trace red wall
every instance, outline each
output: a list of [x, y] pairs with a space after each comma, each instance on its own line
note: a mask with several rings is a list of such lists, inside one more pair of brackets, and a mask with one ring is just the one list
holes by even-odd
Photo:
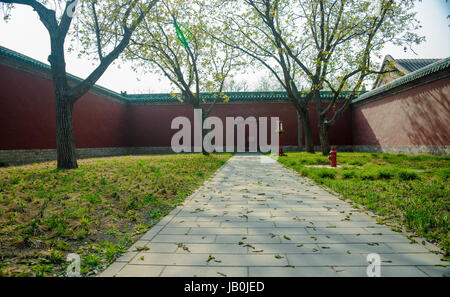
[[416, 146], [420, 145], [429, 146], [450, 146], [450, 78], [446, 78], [399, 93], [361, 106], [354, 107], [352, 115], [353, 145], [359, 145], [392, 146]]
[[[55, 134], [55, 117], [53, 89], [51, 80], [23, 71], [0, 65], [0, 149], [6, 150], [21, 149], [54, 149], [56, 145]], [[125, 147], [128, 143], [126, 130], [127, 126], [126, 117], [126, 106], [88, 93], [76, 102], [73, 113], [75, 139], [77, 148]]]
[[[329, 139], [331, 145], [388, 146], [450, 146], [450, 77], [442, 79], [359, 106], [354, 105], [346, 111], [333, 127], [329, 128]], [[74, 106], [74, 131], [77, 148], [140, 147], [169, 147], [175, 130], [171, 130], [171, 122], [175, 117], [184, 116], [193, 119], [193, 108], [184, 104], [129, 106], [89, 93], [82, 97]], [[29, 149], [55, 149], [55, 116], [52, 81], [33, 69], [29, 72], [0, 64], [0, 150]], [[216, 105], [211, 115], [221, 118], [225, 124], [225, 117], [279, 117], [284, 123], [285, 132], [282, 137], [282, 145], [297, 146], [297, 113], [290, 103], [229, 103]], [[315, 145], [320, 144], [317, 128], [317, 115], [314, 104], [310, 104], [309, 111]], [[25, 67], [21, 62], [17, 62], [18, 67]]]
[[[193, 110], [191, 106], [181, 105], [163, 105], [133, 106], [129, 107], [129, 124], [130, 146], [139, 147], [147, 146], [166, 147], [170, 146], [172, 136], [178, 131], [170, 129], [172, 120], [177, 117], [181, 116], [189, 118], [193, 123]], [[225, 130], [226, 117], [242, 117], [245, 119], [249, 117], [279, 117], [283, 123], [284, 133], [281, 140], [283, 145], [294, 146], [298, 146], [298, 138], [297, 113], [294, 107], [289, 103], [248, 103], [244, 104], [230, 103], [225, 104], [217, 104], [214, 108], [210, 115], [222, 119]], [[352, 141], [351, 128], [351, 112], [350, 109], [345, 112], [340, 120], [329, 131], [329, 135], [330, 143], [334, 145], [351, 145]], [[312, 103], [310, 106], [310, 115], [313, 128], [317, 126], [317, 116], [315, 107]], [[320, 145], [319, 135], [317, 129], [314, 129], [313, 133], [315, 144]], [[210, 105], [205, 105], [202, 109], [207, 110]]]
[[129, 139], [129, 146], [134, 147], [170, 147], [172, 136], [177, 132], [170, 129], [173, 118], [180, 116], [184, 116], [192, 119], [192, 108], [181, 104], [179, 105], [158, 105], [136, 106], [128, 106], [128, 121], [129, 127], [128, 131]]
[[[143, 146], [151, 146], [170, 147], [172, 136], [178, 131], [170, 129], [172, 120], [177, 117], [182, 116], [189, 118], [193, 124], [193, 108], [187, 105], [178, 104], [180, 105], [163, 105], [135, 106], [129, 107], [130, 141], [130, 145], [138, 147]], [[289, 104], [285, 103], [277, 104], [262, 104], [258, 103], [240, 104], [226, 103], [228, 104], [217, 104], [209, 116], [219, 117], [223, 123], [225, 133], [226, 121], [226, 117], [242, 117], [245, 119], [251, 116], [256, 117], [279, 117], [284, 123], [285, 130], [290, 132], [283, 135], [282, 142], [285, 145], [297, 145], [297, 117], [295, 109]], [[207, 110], [210, 105], [204, 105], [202, 109]], [[224, 136], [224, 143], [226, 141]]]
[[1, 127], [0, 134], [0, 149], [48, 149], [55, 148], [55, 117], [54, 104], [51, 81], [31, 74], [26, 72], [0, 65], [0, 123]]
[[77, 148], [96, 148], [119, 147], [127, 147], [129, 143], [128, 134], [127, 109], [125, 105], [108, 100], [88, 93], [75, 103], [73, 114], [74, 131]]
[[[75, 103], [73, 114], [76, 148], [138, 147], [170, 147], [172, 135], [177, 132], [171, 129], [171, 122], [175, 117], [184, 116], [193, 119], [193, 108], [184, 104], [133, 106], [128, 106], [88, 93]], [[0, 65], [0, 128], [0, 150], [29, 149], [52, 149], [56, 148], [55, 133], [55, 115], [52, 83], [50, 79], [18, 69]], [[297, 146], [297, 114], [294, 107], [289, 103], [247, 103], [243, 104], [229, 103], [216, 105], [210, 116], [216, 116], [222, 119], [225, 127], [225, 117], [279, 117], [284, 124], [285, 132], [282, 137], [282, 145]], [[330, 143], [337, 145], [348, 145], [352, 144], [351, 125], [351, 112], [347, 111], [330, 131]], [[317, 127], [317, 117], [313, 103], [310, 107], [310, 115], [313, 127]], [[317, 129], [313, 130], [316, 145], [320, 144]]]
[[[329, 144], [332, 145], [352, 145], [352, 118], [351, 107], [348, 107], [347, 109], [336, 122], [333, 126], [329, 128], [328, 132]], [[309, 111], [310, 121], [313, 128], [313, 136], [315, 145], [320, 145], [320, 138], [318, 129], [315, 127], [318, 127], [318, 116], [316, 106], [315, 104], [309, 104]], [[328, 119], [331, 119], [333, 114], [331, 112], [327, 116]], [[325, 103], [324, 106], [325, 109]], [[304, 145], [304, 139], [303, 142]]]

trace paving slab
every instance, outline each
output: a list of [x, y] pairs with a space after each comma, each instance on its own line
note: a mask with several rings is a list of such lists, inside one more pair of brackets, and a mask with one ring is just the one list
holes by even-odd
[[250, 267], [249, 274], [250, 277], [334, 277], [338, 276], [337, 273], [328, 267], [273, 267], [270, 269], [263, 267]]
[[215, 267], [191, 266], [169, 266], [164, 269], [161, 275], [163, 277], [248, 277], [248, 271], [247, 267], [223, 267], [219, 266]]
[[230, 244], [215, 244], [217, 243], [209, 244], [194, 244], [189, 243], [181, 245], [178, 249], [176, 253], [197, 253], [220, 254], [248, 254], [248, 247], [243, 244], [239, 245], [234, 243]]
[[[376, 216], [364, 210], [354, 208], [338, 196], [328, 192], [314, 183], [266, 156], [254, 154], [236, 154], [195, 192], [150, 230], [123, 255], [99, 276], [126, 277], [135, 276], [190, 277], [194, 276], [221, 277], [245, 277], [348, 276], [367, 276], [368, 254], [380, 255], [381, 276], [435, 276], [450, 275], [448, 262], [441, 261], [442, 256], [435, 253], [436, 248], [429, 244], [412, 244], [404, 233], [393, 232], [389, 227], [377, 224]], [[144, 245], [148, 250], [137, 249]]]
[[[427, 277], [428, 275], [422, 271], [417, 267], [413, 266], [397, 266], [395, 267], [382, 267], [380, 272], [382, 277]], [[367, 276], [367, 267], [361, 266], [357, 267], [333, 267], [339, 277], [363, 277]]]
[[135, 265], [131, 264], [123, 267], [115, 276], [118, 277], [159, 277], [164, 268], [164, 266], [144, 265]]

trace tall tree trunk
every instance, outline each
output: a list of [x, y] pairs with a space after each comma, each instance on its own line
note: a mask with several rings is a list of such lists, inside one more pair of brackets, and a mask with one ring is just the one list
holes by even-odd
[[315, 99], [318, 116], [318, 126], [320, 142], [322, 154], [325, 156], [328, 156], [330, 149], [328, 135], [328, 120], [326, 115], [324, 115], [323, 107], [319, 92], [318, 90], [316, 96], [315, 94], [316, 100]]
[[298, 134], [297, 132], [298, 146], [299, 150], [301, 150], [303, 146], [303, 129], [302, 118], [301, 114], [297, 111], [297, 122]]
[[[57, 163], [58, 169], [74, 169], [78, 167], [77, 163], [74, 138], [73, 131], [73, 126], [72, 115], [73, 105], [66, 100], [62, 95], [55, 94], [56, 104], [56, 133], [57, 155]], [[54, 91], [57, 93], [57, 90]]]
[[328, 127], [324, 122], [323, 124], [323, 119], [320, 119], [319, 126], [319, 132], [320, 136], [321, 148], [322, 153], [324, 156], [328, 156], [330, 151], [330, 148], [328, 136]]
[[[291, 99], [297, 111], [298, 119], [303, 127], [305, 142], [305, 151], [310, 153], [314, 153], [314, 144], [312, 130], [309, 115], [308, 108], [308, 104], [306, 103], [300, 104], [300, 102], [292, 98], [296, 97], [292, 96]], [[301, 143], [301, 139], [299, 144], [300, 145]]]
[[302, 112], [301, 116], [302, 124], [304, 129], [305, 139], [305, 148], [306, 152], [313, 153], [314, 153], [314, 146], [312, 130], [311, 126], [308, 112], [304, 113]]
[[318, 117], [318, 126], [319, 134], [321, 149], [323, 155], [326, 156], [328, 155], [330, 150], [328, 138], [328, 130], [327, 119], [326, 115], [323, 115], [323, 106], [321, 98], [320, 90], [315, 90], [314, 93], [315, 100]]
[[69, 88], [66, 75], [66, 68], [64, 54], [64, 38], [59, 38], [56, 34], [51, 34], [51, 54], [48, 59], [51, 65], [55, 101], [56, 121], [56, 138], [57, 160], [57, 165], [58, 169], [73, 169], [78, 168], [76, 156], [75, 145], [73, 130], [72, 112], [73, 108], [74, 100], [69, 100], [66, 95], [66, 92]]

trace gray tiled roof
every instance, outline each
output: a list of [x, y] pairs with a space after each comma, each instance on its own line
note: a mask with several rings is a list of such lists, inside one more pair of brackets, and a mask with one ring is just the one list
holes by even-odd
[[352, 103], [362, 102], [374, 96], [404, 85], [415, 80], [419, 80], [428, 75], [441, 71], [445, 71], [443, 76], [447, 77], [450, 76], [450, 57], [443, 59], [429, 65], [420, 69], [402, 76], [395, 80], [389, 83], [379, 87], [361, 95], [353, 100]]
[[[223, 93], [229, 97], [230, 102], [239, 101], [263, 101], [268, 102], [272, 101], [287, 100], [287, 93], [282, 91], [280, 92], [225, 92]], [[128, 94], [123, 96], [125, 96], [129, 102], [137, 103], [142, 102], [178, 102], [177, 98], [173, 98], [170, 94]], [[213, 102], [215, 98], [213, 93], [201, 93], [199, 98], [203, 99], [207, 102]], [[333, 95], [330, 91], [321, 91], [321, 99], [331, 99]], [[340, 98], [344, 98], [351, 93], [345, 91], [340, 93]], [[183, 100], [185, 99], [183, 95]]]
[[413, 72], [436, 62], [440, 60], [441, 59], [394, 59], [396, 63], [397, 63], [402, 67], [409, 72]]

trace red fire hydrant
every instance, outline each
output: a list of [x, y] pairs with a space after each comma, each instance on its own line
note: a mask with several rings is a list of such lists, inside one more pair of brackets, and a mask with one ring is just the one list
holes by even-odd
[[337, 167], [337, 153], [334, 147], [332, 147], [330, 154], [330, 156], [328, 158], [331, 163], [331, 167]]

